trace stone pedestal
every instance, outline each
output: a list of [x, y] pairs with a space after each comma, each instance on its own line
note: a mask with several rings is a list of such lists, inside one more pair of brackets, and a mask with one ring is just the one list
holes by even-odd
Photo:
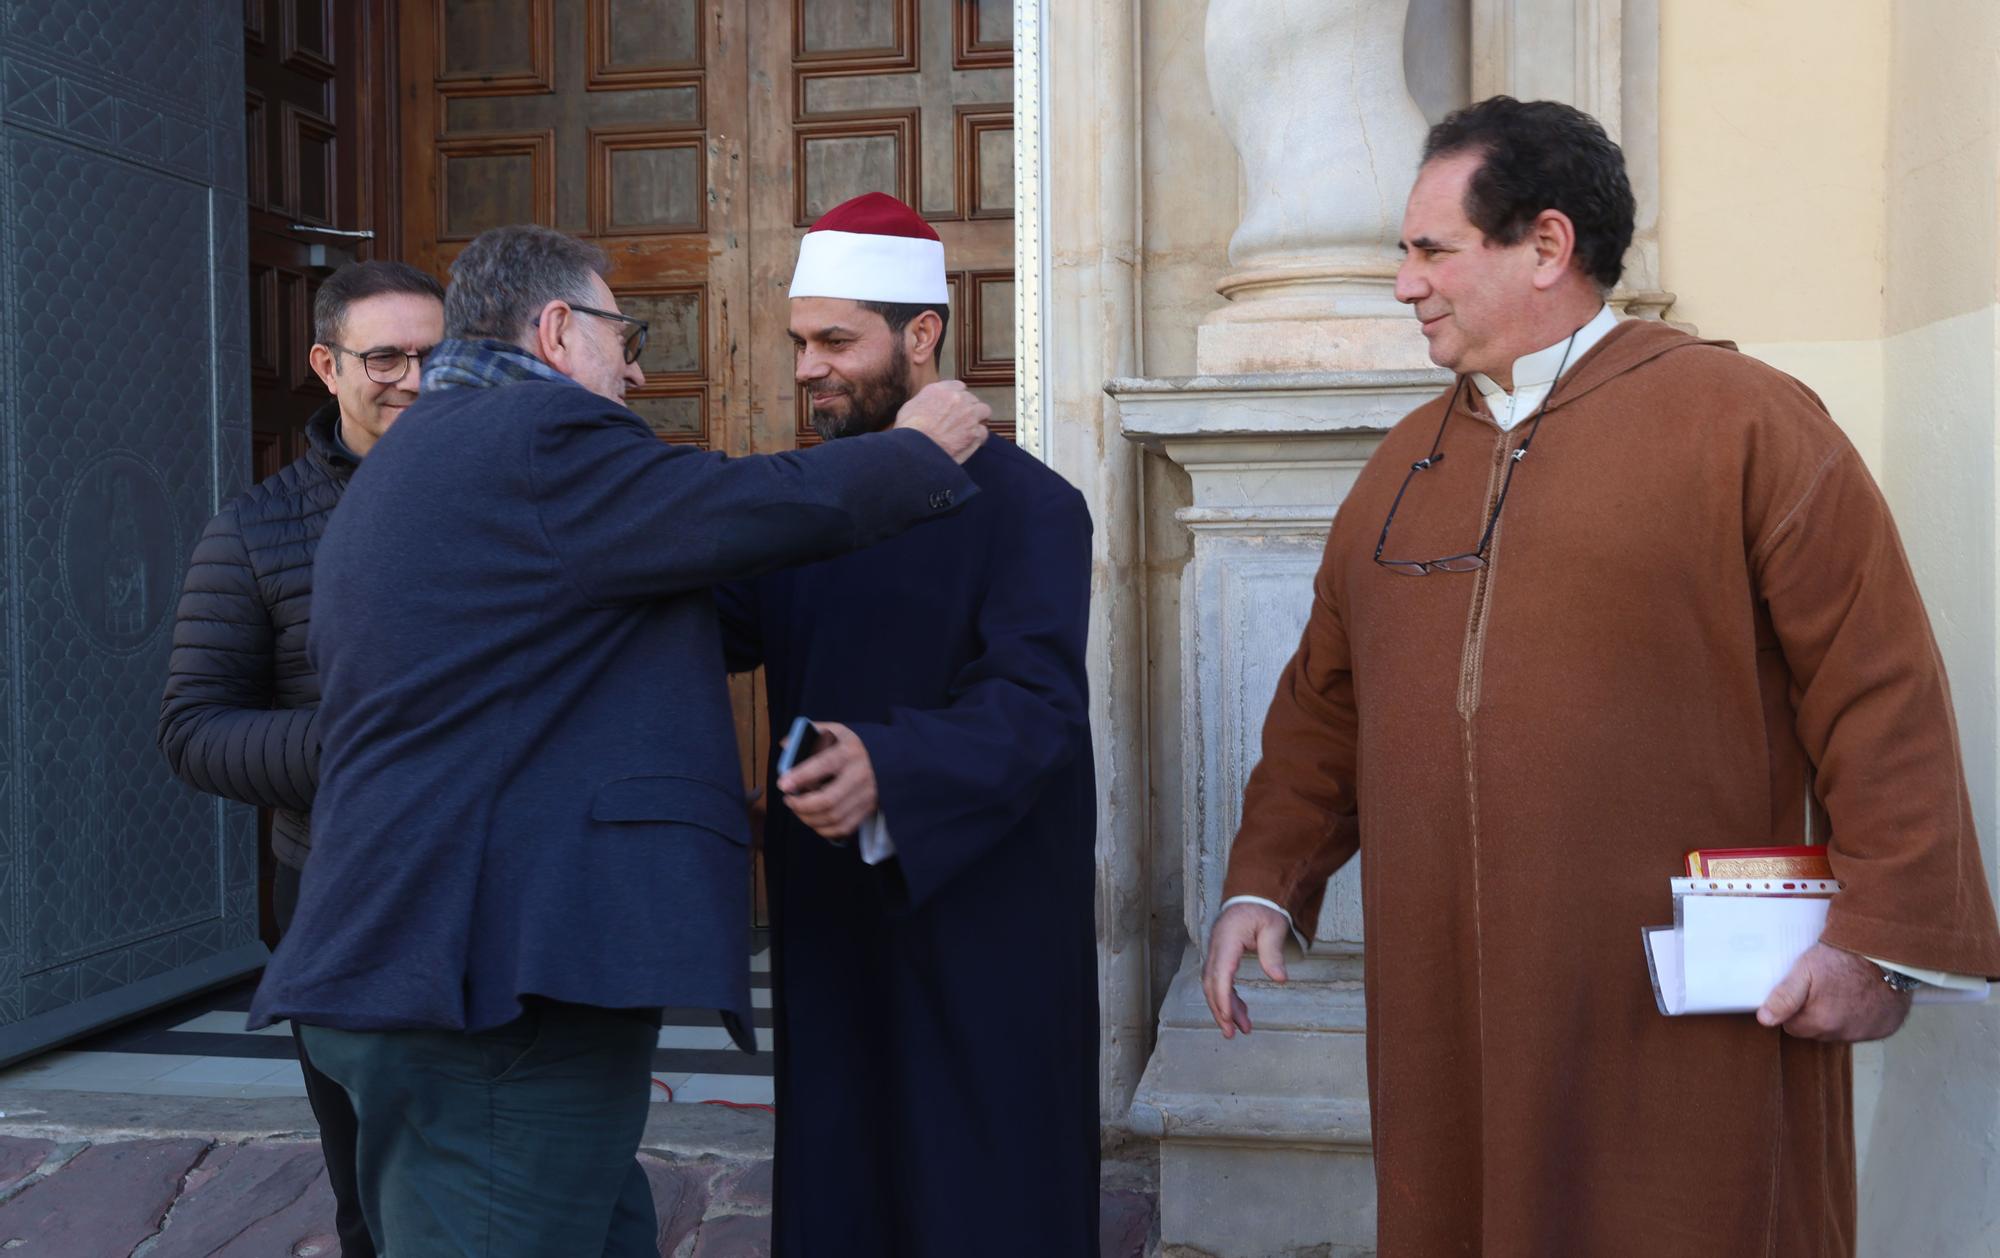
[[1335, 510], [1387, 427], [1450, 382], [1448, 373], [1430, 369], [1220, 376], [1111, 382], [1125, 435], [1189, 471], [1194, 500], [1176, 515], [1191, 530], [1194, 550], [1182, 578], [1182, 710], [1185, 951], [1161, 1013], [1158, 1041], [1131, 1108], [1131, 1127], [1160, 1141], [1163, 1252], [1245, 1258], [1306, 1252], [1345, 1255], [1372, 1252], [1375, 1206], [1367, 1106], [1361, 970], [1362, 928], [1356, 868], [1334, 878], [1319, 923], [1299, 923], [1315, 940], [1312, 956], [1292, 960], [1288, 984], [1270, 984], [1252, 961], [1238, 978], [1257, 1030], [1226, 1042], [1209, 1016], [1199, 984], [1202, 947], [1221, 900], [1221, 883], [1249, 772], [1259, 757], [1261, 725], [1280, 670], [1292, 654], [1311, 606], [1311, 581]]

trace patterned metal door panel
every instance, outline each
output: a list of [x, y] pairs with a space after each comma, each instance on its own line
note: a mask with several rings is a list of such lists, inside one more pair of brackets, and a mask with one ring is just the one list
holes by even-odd
[[256, 938], [255, 837], [252, 811], [197, 794], [173, 781], [153, 741], [182, 566], [206, 518], [246, 481], [248, 450], [242, 35], [240, 0], [0, 0], [0, 472], [0, 614], [0, 1056], [8, 1061], [90, 1028], [255, 968], [265, 955]]

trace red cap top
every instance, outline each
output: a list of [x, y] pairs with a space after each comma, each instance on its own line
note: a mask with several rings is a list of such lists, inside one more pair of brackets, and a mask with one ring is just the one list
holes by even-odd
[[940, 240], [937, 232], [914, 210], [896, 198], [880, 192], [871, 192], [848, 200], [828, 211], [813, 224], [809, 231], [831, 230], [858, 234]]

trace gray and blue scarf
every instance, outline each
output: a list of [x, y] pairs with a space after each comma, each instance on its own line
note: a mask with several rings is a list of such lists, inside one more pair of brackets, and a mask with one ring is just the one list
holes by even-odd
[[438, 343], [425, 357], [421, 383], [424, 393], [462, 387], [490, 388], [538, 380], [576, 384], [573, 380], [517, 345], [490, 339], [469, 340], [447, 339]]

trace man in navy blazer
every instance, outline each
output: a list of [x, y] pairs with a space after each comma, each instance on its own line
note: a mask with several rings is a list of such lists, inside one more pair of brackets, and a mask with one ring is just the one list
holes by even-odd
[[322, 683], [321, 783], [298, 912], [256, 995], [250, 1025], [294, 1018], [317, 1064], [350, 1094], [359, 1120], [358, 1171], [365, 1212], [380, 1250], [393, 1255], [653, 1255], [656, 1231], [648, 1184], [634, 1157], [647, 1114], [650, 1065], [661, 1006], [713, 1007], [741, 1046], [752, 1047], [747, 965], [749, 838], [712, 586], [782, 565], [833, 557], [947, 513], [979, 491], [958, 466], [984, 440], [986, 409], [959, 385], [913, 397], [893, 430], [796, 453], [736, 459], [663, 443], [620, 400], [637, 383], [646, 325], [618, 312], [600, 250], [548, 229], [516, 226], [484, 233], [454, 263], [442, 342], [427, 359], [422, 397], [356, 472], [318, 550], [311, 657]]

